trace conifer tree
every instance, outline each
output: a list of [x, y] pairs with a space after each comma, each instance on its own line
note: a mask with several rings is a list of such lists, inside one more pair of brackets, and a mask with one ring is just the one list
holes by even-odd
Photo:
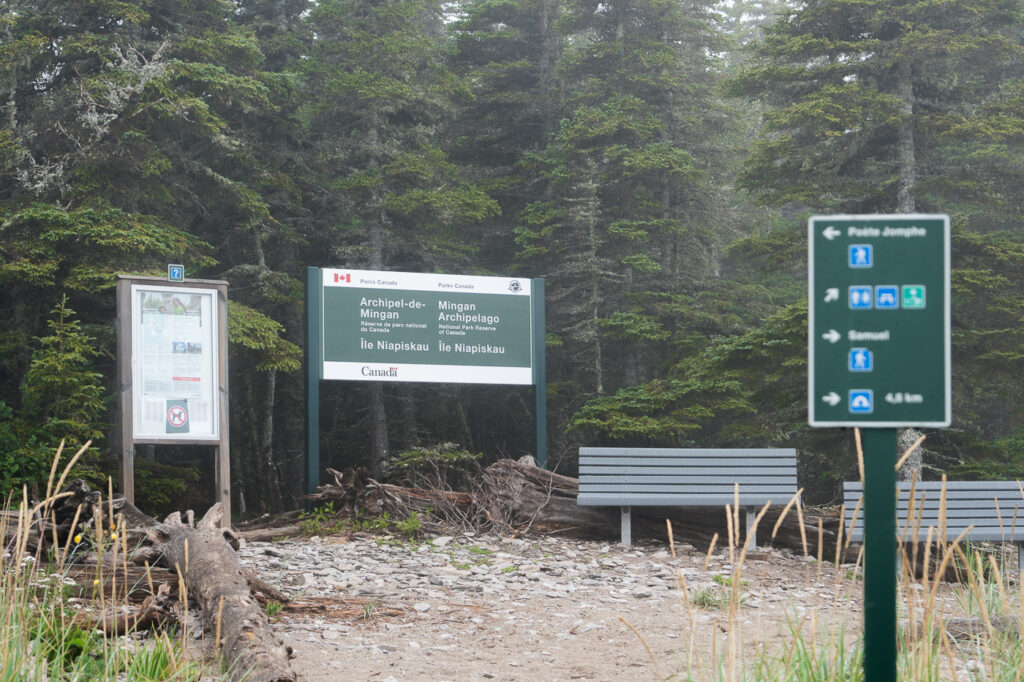
[[550, 315], [552, 381], [576, 396], [597, 395], [650, 378], [660, 359], [645, 350], [668, 337], [644, 302], [647, 293], [677, 291], [681, 285], [715, 276], [718, 242], [713, 230], [721, 156], [716, 140], [728, 121], [714, 92], [715, 71], [711, 57], [717, 42], [707, 4], [647, 0], [640, 2], [569, 2], [560, 23], [567, 45], [557, 67], [564, 84], [564, 112], [558, 130], [545, 148], [525, 157], [522, 174], [538, 180], [517, 220], [521, 259], [548, 278]]
[[761, 200], [774, 205], [801, 204], [823, 210], [857, 213], [931, 211], [943, 209], [941, 188], [948, 166], [942, 162], [945, 138], [979, 103], [991, 99], [1000, 89], [999, 67], [1020, 55], [1021, 47], [1009, 31], [1019, 23], [1019, 4], [1010, 0], [957, 0], [943, 4], [941, 12], [927, 1], [909, 0], [898, 2], [815, 0], [796, 7], [769, 28], [765, 40], [757, 46], [753, 63], [734, 84], [735, 93], [764, 99], [768, 106], [763, 134], [756, 143], [741, 179], [741, 185], [757, 193]]
[[[105, 428], [102, 375], [94, 369], [94, 362], [100, 351], [95, 340], [86, 333], [68, 305], [68, 296], [63, 296], [53, 310], [47, 323], [50, 334], [36, 340], [30, 365], [25, 375], [22, 402], [17, 413], [0, 405], [0, 466], [0, 489], [7, 491], [22, 484], [37, 482], [44, 477], [60, 442], [73, 451], [89, 441], [98, 446], [104, 437]], [[87, 456], [86, 460], [95, 465], [96, 457]]]
[[[29, 362], [26, 340], [41, 333], [44, 312], [58, 292], [65, 292], [87, 326], [105, 331], [97, 336], [104, 349], [99, 367], [113, 384], [114, 281], [117, 273], [162, 273], [168, 262], [184, 262], [189, 276], [217, 277], [214, 249], [228, 266], [259, 261], [261, 247], [282, 234], [262, 194], [281, 189], [281, 173], [269, 169], [253, 131], [277, 111], [285, 81], [260, 69], [263, 58], [253, 32], [237, 23], [234, 4], [219, 0], [95, 3], [13, 1], [4, 5], [0, 28], [4, 35], [0, 65], [0, 164], [0, 309], [11, 322], [1, 337], [5, 348], [14, 350], [0, 361], [4, 400], [12, 404]], [[290, 356], [292, 367], [297, 349], [279, 338], [256, 364], [269, 368], [275, 357]]]
[[451, 25], [456, 47], [452, 60], [453, 67], [470, 85], [472, 98], [459, 108], [452, 129], [454, 140], [453, 158], [465, 165], [500, 206], [501, 214], [480, 225], [478, 264], [509, 274], [520, 267], [510, 257], [516, 249], [509, 219], [518, 214], [543, 184], [523, 163], [526, 156], [539, 151], [552, 141], [562, 115], [561, 105], [563, 80], [556, 69], [563, 47], [563, 37], [558, 27], [564, 4], [556, 0], [475, 0], [462, 4], [460, 19]]

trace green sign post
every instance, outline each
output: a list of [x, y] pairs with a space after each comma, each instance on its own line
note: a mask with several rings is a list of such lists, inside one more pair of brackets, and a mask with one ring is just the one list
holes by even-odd
[[809, 219], [808, 415], [812, 427], [863, 427], [864, 471], [865, 570], [865, 679], [896, 680], [896, 604], [895, 483], [896, 428], [904, 427], [946, 427], [951, 423], [950, 278], [949, 218], [944, 215], [872, 215], [864, 216], [816, 216]]
[[539, 466], [546, 465], [546, 397], [544, 351], [544, 280], [435, 274], [308, 268], [306, 281], [307, 463], [307, 492], [315, 492], [319, 467], [319, 380], [502, 384], [535, 386], [535, 454]]

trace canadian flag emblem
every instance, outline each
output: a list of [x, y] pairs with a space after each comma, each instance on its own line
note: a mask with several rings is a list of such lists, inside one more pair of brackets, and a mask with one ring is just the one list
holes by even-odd
[[342, 282], [349, 283], [351, 282], [351, 274], [349, 273], [344, 274], [334, 273], [334, 282], [338, 283]]

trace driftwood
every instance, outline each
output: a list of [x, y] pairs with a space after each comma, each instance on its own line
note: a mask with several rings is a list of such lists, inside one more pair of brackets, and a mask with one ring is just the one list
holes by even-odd
[[267, 542], [283, 538], [289, 538], [298, 536], [303, 533], [303, 529], [301, 525], [295, 524], [277, 527], [256, 528], [238, 532], [238, 535], [247, 542]]
[[[394, 518], [407, 518], [413, 513], [424, 513], [422, 528], [441, 531], [445, 527], [474, 524], [473, 515], [481, 512], [473, 494], [439, 489], [410, 488], [379, 482], [369, 477], [366, 468], [350, 469], [339, 471], [328, 468], [327, 472], [333, 476], [333, 483], [319, 486], [316, 493], [303, 497], [315, 502], [331, 502], [336, 512], [353, 515], [364, 512], [373, 516], [385, 513]], [[444, 524], [432, 523], [428, 515], [444, 518]]]
[[[334, 483], [319, 486], [309, 500], [334, 502], [336, 510], [352, 512], [362, 510], [372, 513], [387, 511], [394, 519], [415, 511], [452, 509], [461, 519], [473, 519], [486, 529], [515, 533], [533, 531], [592, 538], [611, 539], [619, 536], [620, 515], [618, 509], [577, 506], [578, 480], [537, 467], [533, 458], [527, 456], [516, 460], [500, 460], [484, 469], [480, 488], [473, 493], [405, 488], [375, 481], [362, 470], [331, 471]], [[788, 500], [782, 500], [767, 511], [758, 528], [758, 545], [773, 545], [816, 556], [820, 539], [823, 558], [834, 559], [839, 525], [838, 515], [802, 510], [803, 527], [795, 510], [791, 508], [781, 523], [777, 523]], [[717, 534], [719, 548], [728, 544], [728, 523], [724, 508], [633, 508], [633, 536], [668, 540], [666, 520], [671, 522], [675, 540], [706, 548]]]
[[[172, 600], [178, 599], [178, 578], [174, 572], [161, 566], [142, 566], [129, 562], [125, 562], [120, 554], [116, 558], [108, 551], [102, 558], [101, 566], [95, 553], [90, 553], [80, 558], [65, 563], [63, 570], [64, 575], [76, 583], [78, 597], [89, 597], [100, 598], [107, 603], [122, 603], [138, 606], [142, 604], [150, 597], [164, 590]], [[93, 585], [93, 579], [102, 578], [98, 585]]]
[[183, 619], [180, 613], [180, 603], [172, 593], [168, 583], [163, 583], [157, 594], [146, 597], [141, 606], [116, 612], [112, 611], [98, 615], [87, 612], [78, 613], [73, 620], [79, 627], [98, 630], [107, 635], [118, 636], [153, 628], [161, 628], [181, 623]]
[[291, 652], [272, 632], [263, 609], [253, 595], [234, 548], [228, 543], [235, 539], [232, 531], [219, 528], [223, 507], [218, 503], [194, 526], [181, 520], [180, 515], [172, 514], [162, 523], [147, 530], [154, 547], [160, 551], [166, 564], [171, 565], [182, 576], [191, 596], [197, 600], [202, 609], [204, 629], [215, 633], [218, 648], [223, 650], [234, 679], [244, 679], [251, 682], [281, 682], [295, 680], [296, 676], [289, 663]]
[[[180, 619], [175, 593], [180, 579], [188, 590], [190, 601], [202, 609], [204, 629], [216, 636], [216, 645], [227, 661], [232, 678], [256, 682], [295, 681], [296, 675], [288, 662], [292, 652], [271, 632], [265, 611], [257, 597], [287, 602], [287, 597], [242, 567], [237, 556], [238, 536], [231, 530], [217, 527], [223, 515], [220, 503], [211, 508], [197, 524], [192, 513], [170, 515], [161, 523], [122, 499], [103, 499], [82, 480], [73, 481], [61, 492], [68, 493], [34, 520], [30, 540], [32, 552], [61, 551], [74, 539], [70, 537], [92, 527], [95, 532], [116, 529], [123, 534], [131, 554], [127, 561], [120, 555], [115, 563], [109, 551], [102, 555], [103, 566], [98, 568], [96, 556], [75, 556], [72, 572], [123, 576], [111, 601], [128, 598], [124, 611], [78, 615], [77, 623], [112, 635], [166, 624]], [[131, 582], [142, 589], [127, 590], [128, 577], [138, 574]], [[144, 589], [149, 584], [162, 585], [158, 591]], [[108, 590], [113, 581], [99, 585], [98, 589]], [[145, 572], [132, 565], [147, 565]]]

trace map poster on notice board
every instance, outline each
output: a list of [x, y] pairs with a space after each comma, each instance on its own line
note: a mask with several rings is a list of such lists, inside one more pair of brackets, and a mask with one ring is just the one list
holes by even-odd
[[219, 436], [218, 338], [217, 289], [207, 289], [135, 284], [131, 286], [132, 334], [133, 435], [135, 440], [217, 440]]

